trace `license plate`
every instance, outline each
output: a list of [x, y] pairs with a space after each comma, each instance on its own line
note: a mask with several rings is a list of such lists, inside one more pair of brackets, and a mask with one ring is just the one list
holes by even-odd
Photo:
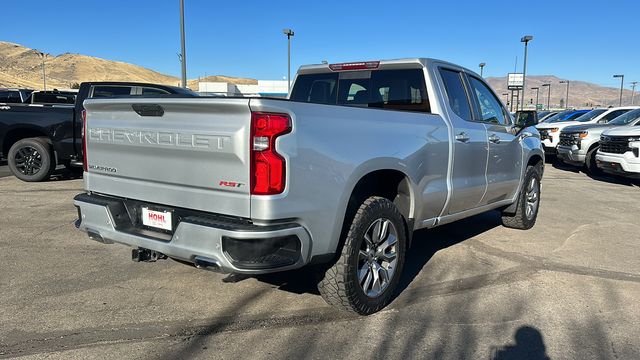
[[143, 225], [156, 228], [172, 231], [172, 213], [168, 212], [152, 210], [146, 207], [142, 207], [142, 221]]

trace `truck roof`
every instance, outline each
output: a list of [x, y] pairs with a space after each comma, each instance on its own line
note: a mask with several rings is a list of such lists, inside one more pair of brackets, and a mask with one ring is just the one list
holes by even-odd
[[[398, 59], [393, 59], [370, 61], [359, 61], [343, 63], [338, 63], [341, 64], [379, 63], [375, 69], [398, 69], [409, 68], [424, 67], [428, 66], [432, 63], [444, 64], [454, 68], [463, 69], [467, 72], [478, 75], [473, 71], [456, 64], [437, 59], [429, 58], [402, 58]], [[298, 70], [298, 74], [306, 74], [315, 73], [332, 72], [331, 66], [337, 64], [312, 64], [310, 65], [303, 65]]]

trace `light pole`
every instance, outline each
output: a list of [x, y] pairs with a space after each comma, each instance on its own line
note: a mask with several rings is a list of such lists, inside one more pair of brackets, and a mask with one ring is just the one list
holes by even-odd
[[187, 87], [186, 72], [186, 61], [185, 38], [184, 14], [184, 0], [180, 0], [180, 22], [181, 44], [181, 52], [180, 56], [181, 64], [181, 87], [185, 88]]
[[526, 86], [525, 88], [526, 82], [526, 74], [527, 60], [527, 56], [528, 42], [532, 40], [534, 36], [528, 35], [526, 35], [521, 38], [521, 42], [524, 42], [524, 55], [523, 76], [523, 92], [521, 102], [521, 109], [524, 110], [525, 92]]
[[613, 75], [614, 78], [621, 78], [620, 96], [619, 99], [619, 106], [622, 106], [622, 97], [623, 93], [624, 75], [622, 74], [616, 74], [618, 75]]
[[534, 90], [536, 90], [536, 101], [535, 106], [537, 111], [537, 107], [539, 99], [539, 87], [532, 87], [529, 89]]
[[631, 105], [634, 105], [634, 102], [635, 88], [637, 84], [637, 81], [632, 81], [634, 82], [631, 82], [632, 93], [631, 100]]
[[290, 69], [291, 61], [291, 37], [295, 35], [294, 34], [293, 30], [286, 28], [288, 29], [283, 29], [283, 33], [287, 36], [288, 44], [288, 70], [287, 74], [288, 88], [288, 92], [290, 92], [291, 88]]
[[542, 84], [542, 87], [548, 87], [548, 97], [547, 106], [547, 110], [550, 110], [550, 98], [551, 84], [549, 83], [545, 83], [547, 84]]
[[483, 69], [486, 65], [487, 64], [483, 62], [479, 64], [480, 70], [480, 76], [483, 77]]
[[569, 87], [570, 81], [568, 80], [563, 80], [558, 82], [561, 84], [562, 84], [566, 83], [566, 92], [565, 105], [565, 109], [568, 109], [569, 107], [568, 103], [569, 93]]
[[46, 93], [46, 77], [45, 66], [45, 62], [46, 54], [42, 52], [39, 52], [39, 54], [42, 58], [42, 67], [43, 85], [44, 90]]

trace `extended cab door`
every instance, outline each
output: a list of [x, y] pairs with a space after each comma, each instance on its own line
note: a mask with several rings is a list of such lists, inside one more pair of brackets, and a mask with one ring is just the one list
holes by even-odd
[[452, 214], [477, 207], [483, 197], [486, 190], [487, 183], [485, 175], [488, 152], [487, 147], [487, 135], [484, 123], [474, 121], [473, 109], [469, 90], [465, 84], [463, 73], [459, 70], [451, 68], [439, 67], [439, 73], [445, 87], [447, 112], [453, 126], [453, 151], [452, 192], [449, 200], [447, 214]]
[[481, 205], [490, 204], [502, 200], [513, 197], [518, 188], [522, 171], [522, 146], [514, 128], [511, 119], [506, 110], [491, 89], [480, 79], [472, 75], [468, 75], [468, 80], [472, 90], [474, 104], [479, 120], [485, 123], [487, 130], [489, 154], [487, 165], [487, 191], [481, 202]]

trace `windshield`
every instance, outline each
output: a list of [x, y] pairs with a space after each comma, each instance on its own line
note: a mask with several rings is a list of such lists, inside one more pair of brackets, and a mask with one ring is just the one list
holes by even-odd
[[551, 123], [565, 121], [565, 119], [568, 115], [573, 113], [575, 111], [571, 110], [567, 110], [558, 113], [554, 115], [545, 121], [547, 123]]
[[608, 122], [608, 124], [615, 125], [626, 125], [639, 118], [640, 118], [640, 109], [637, 109], [630, 111], [623, 114]]
[[584, 114], [576, 119], [576, 121], [583, 122], [587, 122], [593, 119], [606, 111], [606, 109], [594, 109]]

